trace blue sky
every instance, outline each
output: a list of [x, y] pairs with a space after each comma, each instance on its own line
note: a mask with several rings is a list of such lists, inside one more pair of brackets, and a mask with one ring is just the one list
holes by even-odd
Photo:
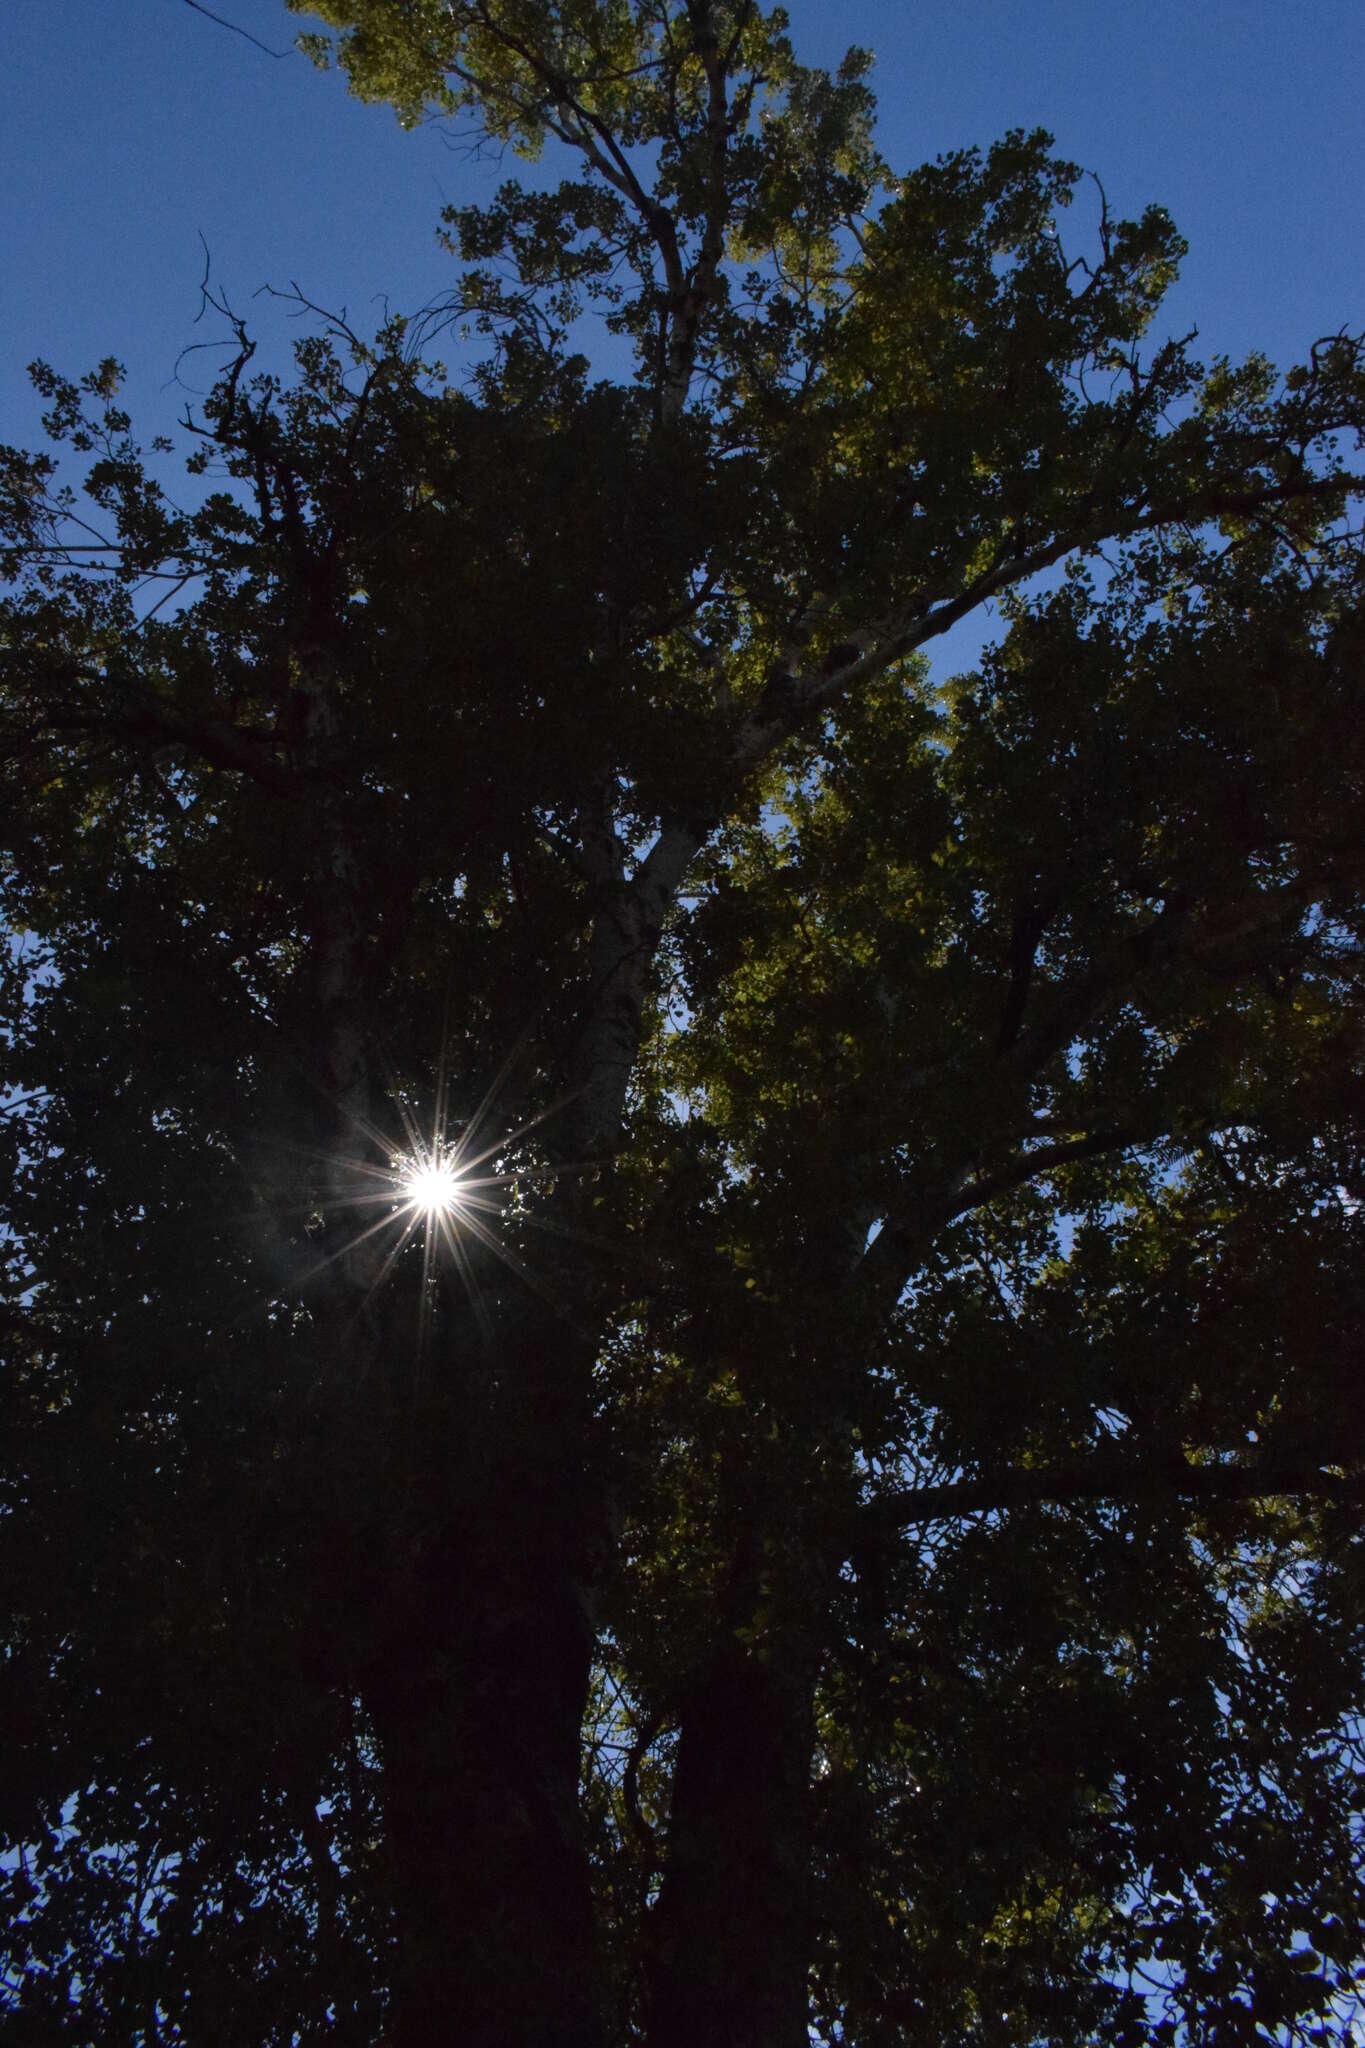
[[[187, 396], [171, 382], [180, 350], [207, 332], [194, 326], [205, 237], [217, 280], [270, 346], [290, 333], [284, 310], [252, 294], [294, 279], [315, 302], [346, 308], [360, 327], [379, 315], [381, 294], [398, 310], [415, 310], [454, 281], [434, 234], [441, 205], [490, 190], [508, 167], [469, 160], [436, 125], [404, 135], [387, 109], [362, 107], [295, 54], [277, 62], [179, 0], [11, 0], [0, 8], [0, 67], [8, 105], [0, 141], [5, 206], [0, 221], [0, 440], [33, 442], [37, 415], [23, 367], [38, 352], [73, 373], [112, 353], [129, 366], [128, 395], [145, 438], [171, 427]], [[1326, 330], [1365, 326], [1365, 184], [1365, 10], [1354, 0], [1128, 0], [959, 0], [951, 7], [898, 0], [791, 0], [794, 39], [801, 56], [832, 64], [851, 40], [876, 50], [881, 147], [900, 170], [952, 147], [987, 143], [1010, 125], [1051, 127], [1062, 150], [1102, 176], [1115, 212], [1165, 203], [1192, 246], [1169, 316], [1173, 327], [1198, 326], [1204, 351], [1239, 354], [1255, 346], [1286, 363]], [[281, 50], [302, 24], [277, 0], [212, 0], [217, 11]], [[181, 375], [203, 385], [213, 358], [188, 357]]]

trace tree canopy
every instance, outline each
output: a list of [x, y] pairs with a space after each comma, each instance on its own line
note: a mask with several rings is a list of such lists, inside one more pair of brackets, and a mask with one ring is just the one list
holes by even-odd
[[[184, 429], [188, 488], [119, 406], [119, 369], [34, 370], [58, 452], [0, 451], [5, 1222], [0, 1827], [7, 1920], [0, 2040], [572, 2048], [1312, 2042], [1343, 2038], [1361, 1973], [1365, 1414], [1361, 1404], [1363, 783], [1362, 344], [1343, 331], [1290, 367], [1201, 360], [1159, 321], [1183, 244], [1162, 210], [1068, 236], [1080, 170], [1030, 132], [899, 175], [876, 154], [866, 52], [829, 74], [799, 64], [780, 12], [730, 0], [331, 0], [308, 47], [409, 123], [434, 110], [559, 171], [446, 215], [458, 280], [446, 301], [370, 335], [316, 308], [289, 377], [257, 369], [252, 334], [221, 300], [229, 367]], [[933, 642], [990, 603], [1007, 628], [968, 675], [932, 672]]]

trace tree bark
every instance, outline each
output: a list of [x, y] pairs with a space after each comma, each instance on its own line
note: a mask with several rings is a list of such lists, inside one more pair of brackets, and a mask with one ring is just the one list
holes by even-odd
[[472, 1404], [461, 1402], [448, 1449], [431, 1458], [417, 1483], [428, 1500], [415, 1525], [418, 1558], [401, 1589], [388, 1579], [375, 1588], [392, 1610], [364, 1690], [382, 1749], [386, 1827], [394, 1871], [396, 1934], [391, 2041], [400, 2048], [601, 2048], [601, 2016], [586, 1853], [579, 1813], [580, 1738], [592, 1657], [593, 1539], [590, 1497], [584, 1483], [578, 1394], [587, 1381], [576, 1342], [547, 1316], [500, 1349]]
[[600, 2040], [586, 1862], [578, 1822], [578, 1743], [588, 1663], [563, 1615], [542, 1590], [515, 1613], [443, 1638], [437, 1602], [393, 1657], [387, 1679], [370, 1687], [369, 1701], [383, 1750], [386, 1820], [395, 1877], [397, 1935], [391, 2040], [400, 2048], [597, 2048]]
[[811, 1927], [809, 1897], [810, 1774], [814, 1739], [811, 1674], [804, 1656], [786, 1669], [729, 1635], [716, 1649], [683, 1717], [668, 1836], [667, 1869], [650, 1930], [650, 2048], [806, 2048]]

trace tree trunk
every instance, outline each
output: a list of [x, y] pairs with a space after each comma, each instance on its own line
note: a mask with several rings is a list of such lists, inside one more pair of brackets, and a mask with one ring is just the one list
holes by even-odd
[[729, 1636], [722, 1640], [683, 1717], [669, 1826], [667, 1870], [650, 1930], [650, 2048], [806, 2048], [810, 1949], [809, 1873], [810, 1777], [813, 1746], [812, 1686], [806, 1658], [787, 1671]]
[[[450, 1452], [432, 1457], [418, 1483], [430, 1506], [417, 1519], [420, 1555], [405, 1584], [377, 1587], [393, 1608], [364, 1690], [382, 1749], [387, 1833], [394, 1866], [397, 1944], [391, 2041], [399, 2048], [600, 2048], [602, 2028], [586, 1854], [579, 1813], [580, 1737], [591, 1663], [593, 1531], [586, 1502], [576, 1388], [586, 1384], [582, 1358], [562, 1325], [543, 1326], [514, 1340], [471, 1402], [461, 1401]], [[442, 1370], [470, 1372], [474, 1360], [440, 1360]]]
[[396, 1880], [397, 1937], [392, 2043], [400, 2048], [597, 2048], [600, 2038], [586, 1863], [578, 1818], [579, 1737], [588, 1659], [550, 1598], [484, 1627], [446, 1628], [435, 1611], [369, 1694], [383, 1753], [386, 1821]]

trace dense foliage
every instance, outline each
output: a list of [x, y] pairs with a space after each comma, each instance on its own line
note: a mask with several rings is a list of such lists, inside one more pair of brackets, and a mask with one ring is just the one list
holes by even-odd
[[[5, 1166], [0, 1865], [9, 1923], [0, 2040], [554, 2048], [958, 2044], [1340, 2040], [1360, 1970], [1365, 1619], [1362, 1192], [1363, 566], [1349, 463], [1365, 425], [1365, 361], [1343, 334], [1291, 370], [1200, 361], [1155, 323], [1182, 244], [1159, 209], [1072, 249], [1065, 214], [1081, 174], [1033, 134], [895, 177], [875, 154], [863, 54], [830, 77], [797, 64], [780, 14], [731, 0], [326, 0], [352, 87], [414, 119], [433, 106], [567, 172], [447, 218], [460, 282], [439, 309], [370, 338], [319, 314], [288, 379], [262, 371], [228, 307], [229, 369], [186, 431], [195, 486], [168, 496], [168, 448], [140, 449], [108, 363], [81, 381], [38, 367], [52, 439], [85, 459], [77, 496], [50, 454], [1, 454]], [[975, 673], [944, 680], [922, 649], [992, 600], [1008, 628]], [[453, 1203], [412, 1190], [414, 1159], [456, 1175]]]

